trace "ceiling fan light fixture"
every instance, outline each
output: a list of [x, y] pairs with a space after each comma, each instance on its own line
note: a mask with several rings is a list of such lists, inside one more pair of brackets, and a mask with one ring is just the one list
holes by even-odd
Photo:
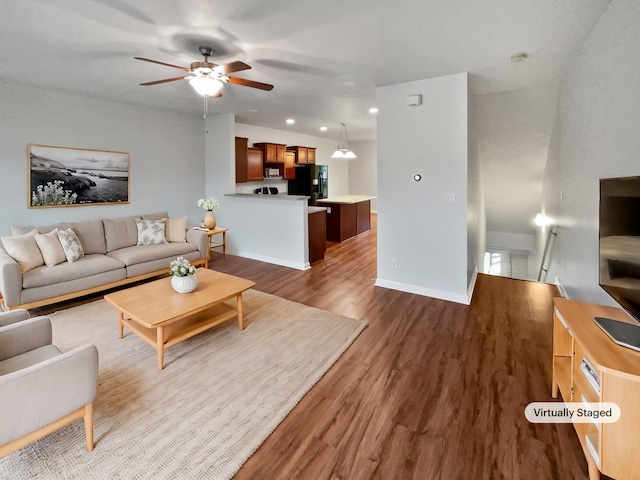
[[190, 84], [199, 95], [203, 96], [207, 96], [211, 97], [217, 95], [223, 87], [223, 82], [217, 79], [209, 77], [194, 77], [189, 80]]
[[[331, 158], [341, 158], [352, 159], [357, 157], [353, 151], [349, 147], [348, 134], [347, 136], [346, 124], [341, 123], [341, 130], [337, 146], [334, 152], [331, 156]], [[343, 135], [344, 137], [344, 143], [343, 140]]]

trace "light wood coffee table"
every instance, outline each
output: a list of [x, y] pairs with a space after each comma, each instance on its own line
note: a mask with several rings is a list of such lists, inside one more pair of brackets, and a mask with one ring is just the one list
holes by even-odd
[[210, 270], [199, 268], [196, 273], [198, 280], [198, 286], [194, 292], [183, 294], [176, 293], [171, 286], [171, 277], [165, 278], [133, 287], [106, 295], [104, 299], [119, 310], [119, 338], [123, 338], [124, 326], [156, 349], [158, 370], [163, 370], [164, 350], [169, 347], [230, 319], [237, 317], [239, 329], [244, 330], [243, 315], [242, 293], [256, 284], [252, 281]]

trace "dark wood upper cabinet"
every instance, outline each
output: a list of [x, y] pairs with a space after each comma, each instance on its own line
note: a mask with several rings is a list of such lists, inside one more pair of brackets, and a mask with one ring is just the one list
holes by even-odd
[[247, 182], [248, 152], [248, 139], [241, 137], [235, 137], [235, 153], [236, 183], [243, 183]]
[[295, 153], [288, 151], [286, 151], [285, 154], [284, 171], [284, 175], [285, 179], [290, 180], [295, 179]]
[[263, 181], [263, 150], [258, 148], [247, 148], [247, 181]]
[[310, 147], [298, 146], [288, 146], [286, 150], [295, 153], [295, 163], [300, 164], [315, 164], [315, 148]]
[[260, 143], [254, 143], [253, 146], [255, 148], [261, 148], [264, 152], [264, 163], [285, 163], [285, 157], [286, 145], [273, 143], [262, 142]]

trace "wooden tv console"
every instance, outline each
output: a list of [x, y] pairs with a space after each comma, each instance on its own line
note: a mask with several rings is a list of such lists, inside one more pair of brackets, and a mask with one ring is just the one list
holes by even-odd
[[[554, 302], [552, 396], [557, 399], [559, 391], [565, 402], [614, 402], [621, 408], [621, 419], [614, 423], [573, 423], [588, 463], [590, 480], [600, 479], [600, 472], [617, 480], [639, 479], [640, 470], [640, 353], [618, 345], [611, 340], [592, 319], [596, 316], [605, 317], [633, 323], [633, 321], [622, 309], [556, 298]], [[587, 359], [600, 378], [600, 392], [590, 383], [580, 367], [583, 358]]]

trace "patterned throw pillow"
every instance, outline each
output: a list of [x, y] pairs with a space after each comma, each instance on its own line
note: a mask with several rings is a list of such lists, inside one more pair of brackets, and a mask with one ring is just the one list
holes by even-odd
[[141, 220], [137, 219], [135, 220], [138, 232], [138, 238], [137, 245], [153, 245], [166, 244], [167, 242], [165, 235], [165, 223], [164, 219], [155, 221], [149, 220]]
[[70, 228], [63, 230], [58, 230], [58, 237], [64, 251], [66, 258], [69, 263], [75, 262], [84, 256], [84, 252], [79, 240], [74, 231]]

